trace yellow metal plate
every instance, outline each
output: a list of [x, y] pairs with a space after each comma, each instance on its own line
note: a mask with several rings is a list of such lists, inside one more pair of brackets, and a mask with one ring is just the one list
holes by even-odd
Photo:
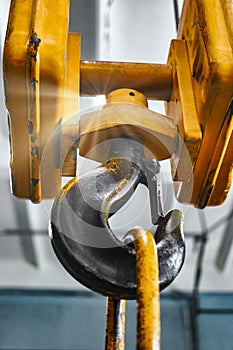
[[[198, 118], [202, 131], [203, 138], [198, 156], [194, 166], [193, 179], [193, 188], [191, 202], [198, 207], [202, 208], [207, 205], [217, 205], [222, 203], [226, 197], [232, 179], [231, 172], [233, 159], [233, 152], [230, 156], [229, 146], [232, 142], [232, 115], [230, 106], [233, 96], [233, 71], [232, 30], [233, 26], [232, 17], [232, 2], [227, 1], [207, 0], [195, 0], [197, 1], [185, 0], [183, 8], [178, 37], [186, 41]], [[178, 187], [177, 194], [180, 201], [187, 201], [187, 195], [190, 191], [190, 184], [186, 182], [181, 182]]]
[[11, 1], [10, 13], [4, 49], [3, 68], [5, 88], [6, 105], [10, 114], [9, 118], [11, 142], [11, 159], [12, 189], [14, 194], [22, 198], [30, 198], [29, 166], [29, 162], [28, 158], [29, 152], [28, 131], [27, 104], [26, 89], [27, 91], [26, 77], [27, 53], [27, 48], [29, 41], [30, 26], [32, 7], [32, 1]]
[[[65, 67], [68, 27], [68, 18], [69, 0], [12, 0], [4, 50], [4, 60], [3, 65], [4, 73], [6, 104], [9, 112], [12, 154], [11, 159], [12, 183], [13, 193], [20, 198], [28, 198], [35, 202], [39, 202], [43, 198], [54, 197], [60, 188], [61, 181], [60, 170], [60, 157], [59, 138], [55, 137], [52, 141], [48, 142], [53, 132], [59, 124], [63, 114], [65, 79]], [[33, 36], [37, 41], [33, 43]]]
[[184, 181], [188, 182], [192, 181], [192, 172], [197, 158], [201, 143], [202, 137], [201, 130], [198, 119], [194, 94], [192, 83], [189, 63], [186, 44], [184, 40], [173, 40], [170, 47], [170, 51], [168, 59], [168, 63], [172, 64], [173, 68], [173, 83], [172, 94], [169, 101], [166, 105], [166, 111], [167, 115], [172, 116], [178, 128], [179, 134], [179, 146], [171, 160], [171, 168], [174, 181]]

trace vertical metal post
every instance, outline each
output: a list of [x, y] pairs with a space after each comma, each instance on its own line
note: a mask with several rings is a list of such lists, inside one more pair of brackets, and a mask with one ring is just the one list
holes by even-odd
[[106, 333], [105, 350], [124, 350], [125, 346], [124, 347], [125, 325], [125, 318], [126, 302], [125, 300], [121, 300], [113, 299], [112, 297], [108, 297], [107, 300], [107, 308], [106, 329]]

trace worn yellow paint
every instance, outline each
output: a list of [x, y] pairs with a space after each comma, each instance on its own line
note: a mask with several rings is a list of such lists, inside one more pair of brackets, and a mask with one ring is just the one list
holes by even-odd
[[124, 160], [123, 160], [119, 158], [111, 158], [110, 160], [105, 163], [105, 167], [109, 172], [117, 175], [121, 174], [121, 181], [119, 181], [115, 188], [107, 197], [103, 203], [102, 210], [104, 214], [106, 221], [109, 219], [109, 213], [110, 205], [109, 205], [111, 201], [118, 193], [124, 186], [126, 184], [132, 173], [133, 167], [130, 165], [126, 163], [124, 165]]
[[[3, 66], [6, 102], [10, 117], [11, 160], [12, 188], [16, 196], [38, 202], [43, 198], [53, 198], [61, 186], [61, 174], [74, 176], [76, 171], [75, 147], [77, 138], [81, 136], [79, 144], [81, 155], [102, 161], [104, 152], [95, 152], [96, 146], [113, 137], [132, 137], [144, 143], [146, 156], [152, 156], [160, 160], [172, 157], [172, 167], [177, 197], [182, 202], [190, 202], [201, 208], [207, 205], [217, 205], [222, 203], [226, 197], [232, 180], [232, 170], [233, 158], [231, 148], [233, 135], [232, 122], [232, 105], [229, 109], [233, 96], [233, 8], [231, 0], [185, 0], [179, 27], [178, 40], [172, 42], [168, 63], [163, 65], [135, 63], [109, 62], [80, 62], [80, 37], [76, 35], [68, 35], [68, 18], [69, 0], [12, 0], [4, 49]], [[77, 112], [76, 98], [79, 90], [79, 76], [81, 80], [80, 88], [82, 95], [93, 95], [107, 93], [116, 88], [129, 87], [140, 90], [148, 98], [168, 101], [168, 113], [173, 119], [166, 117], [160, 117], [146, 108], [143, 103], [134, 106], [123, 99], [115, 104], [109, 96], [109, 101], [100, 112], [83, 116], [79, 125], [64, 122], [70, 114]], [[36, 61], [30, 60], [30, 39], [35, 33], [41, 41], [36, 54]], [[32, 139], [27, 132], [31, 121], [35, 127]], [[182, 142], [177, 143], [175, 123], [179, 129]], [[30, 80], [39, 81], [32, 87]], [[38, 149], [37, 155], [31, 149]]]
[[[138, 307], [137, 316], [137, 349], [146, 350], [160, 349], [160, 308], [159, 285], [159, 268], [157, 250], [154, 238], [150, 232], [140, 228], [135, 228], [127, 233], [127, 240], [133, 241], [136, 253], [136, 266], [137, 288], [137, 303]], [[126, 304], [125, 300], [116, 300], [108, 296], [107, 303], [106, 334], [106, 350], [124, 350], [125, 312]]]
[[[28, 198], [37, 203], [42, 198], [50, 198], [56, 195], [61, 186], [59, 137], [51, 138], [55, 129], [59, 126], [64, 106], [65, 70], [65, 63], [68, 29], [68, 20], [69, 0], [12, 0], [4, 49], [3, 65], [6, 103], [10, 117], [11, 145], [11, 165], [13, 194], [21, 198]], [[37, 141], [40, 146], [40, 161], [35, 160], [31, 153], [31, 140], [28, 134], [28, 127], [32, 117], [30, 113], [29, 101], [35, 111], [33, 120], [38, 138]], [[28, 61], [30, 50], [30, 39], [34, 33], [40, 40], [36, 64]], [[37, 91], [34, 96], [28, 80], [34, 71], [39, 79], [36, 87], [39, 91], [39, 99]], [[31, 185], [33, 175], [40, 177], [41, 193], [39, 187], [34, 191]]]
[[198, 119], [190, 69], [186, 43], [182, 40], [173, 40], [171, 43], [169, 56], [168, 58], [168, 62], [173, 65], [173, 85], [171, 98], [166, 105], [166, 109], [167, 115], [171, 115], [178, 127], [179, 137], [178, 147], [171, 160], [172, 173], [174, 181], [191, 181], [194, 166], [197, 158], [201, 143], [202, 137], [201, 128]]
[[[218, 156], [219, 161], [216, 168], [212, 182], [213, 184], [217, 184], [213, 187], [208, 204], [211, 205], [217, 205], [223, 202], [228, 194], [228, 190], [232, 180], [233, 176], [233, 162], [232, 158], [233, 148], [233, 108], [228, 111], [229, 119], [227, 115], [227, 119], [231, 121], [228, 127], [227, 125], [227, 131], [222, 130], [223, 135], [219, 138], [216, 147], [215, 152], [221, 152]], [[217, 159], [217, 153], [216, 155], [213, 159]], [[215, 167], [214, 163], [211, 167]]]
[[150, 232], [140, 228], [135, 228], [127, 234], [132, 237], [136, 253], [136, 265], [137, 287], [137, 301], [138, 305], [137, 328], [137, 349], [144, 350], [160, 349], [160, 308], [159, 285], [159, 270], [157, 250], [154, 238]]
[[40, 85], [40, 73], [39, 54], [38, 50], [40, 42], [40, 40], [35, 33], [29, 42], [28, 49], [28, 57], [26, 74], [27, 86], [27, 106], [28, 110], [27, 113], [28, 117], [29, 159], [29, 166], [30, 188], [30, 197], [34, 203], [39, 203], [41, 200], [41, 180], [40, 163], [41, 155], [40, 132], [40, 101], [39, 103], [40, 95], [39, 87]]
[[124, 350], [125, 346], [124, 338], [125, 334], [125, 320], [126, 304], [126, 300], [121, 300], [113, 299], [112, 297], [108, 297], [107, 300], [107, 304], [106, 327], [106, 333], [105, 350]]
[[[232, 180], [232, 174], [233, 154], [229, 148], [232, 143], [232, 113], [227, 112], [233, 97], [233, 61], [232, 38], [233, 27], [232, 16], [232, 2], [227, 0], [198, 0], [194, 1], [190, 0], [185, 0], [180, 23], [178, 38], [186, 41], [196, 107], [199, 123], [202, 129], [202, 141], [194, 167], [193, 178], [193, 188], [191, 202], [197, 206], [202, 208], [206, 205], [218, 205], [222, 203], [226, 197]], [[177, 194], [180, 201], [186, 201], [190, 188], [190, 183], [185, 181], [180, 183], [177, 190]]]
[[[5, 89], [6, 105], [9, 112], [10, 135], [11, 143], [11, 158], [10, 162], [12, 179], [12, 189], [14, 194], [22, 198], [30, 198], [30, 181], [28, 156], [30, 152], [29, 148], [27, 111], [26, 95], [27, 85], [25, 76], [27, 61], [27, 47], [29, 39], [31, 17], [32, 5], [32, 1], [18, 1], [11, 1], [10, 11], [4, 49], [3, 64], [3, 68]], [[19, 15], [22, 10], [23, 17]]]

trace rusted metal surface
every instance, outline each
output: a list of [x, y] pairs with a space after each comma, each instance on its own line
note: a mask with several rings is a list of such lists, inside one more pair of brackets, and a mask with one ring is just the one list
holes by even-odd
[[[125, 241], [129, 244], [130, 243], [134, 245], [136, 256], [136, 268], [137, 290], [137, 350], [145, 350], [160, 349], [160, 303], [159, 268], [159, 264], [156, 244], [153, 235], [148, 231], [141, 228], [136, 228], [129, 231], [125, 237]], [[126, 300], [114, 299], [108, 296], [107, 303], [106, 341], [105, 348], [107, 350], [124, 350], [125, 316]]]
[[30, 197], [34, 203], [40, 203], [42, 195], [41, 192], [41, 175], [40, 166], [41, 154], [40, 131], [40, 101], [39, 103], [40, 95], [39, 87], [40, 85], [40, 75], [39, 54], [38, 49], [41, 41], [38, 37], [36, 33], [33, 33], [30, 39], [28, 47], [28, 58], [26, 74], [27, 82], [27, 93], [28, 101], [27, 99], [28, 117], [28, 131], [29, 151], [30, 149], [29, 157], [29, 161], [30, 193]]
[[128, 232], [126, 237], [132, 241], [136, 252], [136, 265], [137, 287], [137, 302], [138, 306], [137, 321], [137, 350], [151, 350], [153, 349], [160, 350], [160, 299], [159, 294], [160, 290], [159, 285], [159, 266], [157, 249], [153, 235], [148, 231], [141, 228], [136, 228]]
[[168, 100], [170, 99], [172, 84], [172, 66], [168, 64], [156, 64], [138, 63], [116, 62], [92, 61], [82, 61], [80, 66], [81, 82], [81, 96], [92, 96], [104, 94], [106, 95], [113, 90], [125, 87], [135, 89], [141, 92], [149, 99], [164, 100]]
[[114, 299], [108, 296], [107, 300], [107, 304], [106, 327], [106, 331], [105, 350], [124, 350], [125, 346], [124, 338], [125, 334], [125, 320], [126, 304], [126, 300]]

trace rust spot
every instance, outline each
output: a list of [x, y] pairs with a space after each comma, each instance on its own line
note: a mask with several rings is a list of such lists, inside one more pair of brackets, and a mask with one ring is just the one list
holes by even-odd
[[31, 134], [33, 133], [33, 123], [34, 122], [30, 121], [28, 123], [28, 133]]
[[34, 143], [37, 139], [37, 137], [33, 136], [31, 136], [31, 142]]
[[36, 85], [38, 82], [39, 81], [35, 78], [32, 78], [30, 82], [32, 87], [35, 92], [36, 90]]
[[39, 183], [39, 179], [33, 178], [32, 177], [31, 181], [33, 185], [34, 186], [35, 186]]
[[39, 39], [36, 33], [33, 33], [30, 39], [29, 44], [30, 49], [31, 53], [30, 51], [30, 55], [35, 61], [37, 58], [37, 53], [39, 45], [41, 41], [41, 39]]
[[37, 33], [33, 33], [30, 40], [29, 44], [33, 46], [34, 50], [36, 50], [37, 52], [40, 42], [42, 41], [40, 40], [42, 39], [38, 38]]
[[39, 147], [37, 146], [33, 146], [31, 150], [31, 155], [33, 156], [37, 155], [35, 156], [39, 157]]
[[77, 148], [73, 146], [74, 147], [71, 147], [72, 152], [73, 156], [72, 159], [73, 161], [77, 161], [77, 153], [76, 152]]

